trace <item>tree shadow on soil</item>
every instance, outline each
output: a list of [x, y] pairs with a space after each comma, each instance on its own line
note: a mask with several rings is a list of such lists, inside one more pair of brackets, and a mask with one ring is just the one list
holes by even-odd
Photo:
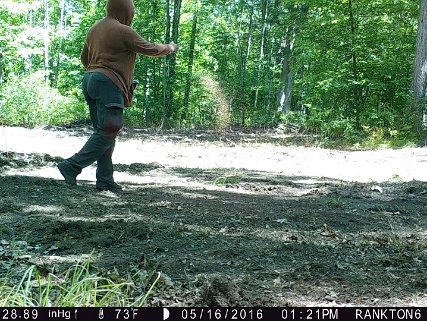
[[[340, 304], [387, 305], [400, 300], [404, 303], [426, 291], [427, 246], [427, 183], [420, 182], [402, 183], [385, 183], [378, 187], [371, 184], [356, 184], [316, 177], [289, 177], [270, 173], [239, 170], [239, 178], [230, 183], [215, 184], [215, 179], [228, 175], [227, 169], [207, 170], [187, 168], [168, 168], [168, 172], [208, 184], [211, 188], [125, 184], [126, 190], [123, 194], [96, 193], [92, 184], [81, 182], [77, 188], [69, 188], [56, 180], [25, 176], [0, 176], [0, 218], [3, 223], [0, 229], [1, 239], [25, 241], [33, 246], [40, 245], [35, 254], [64, 256], [96, 252], [98, 260], [93, 264], [106, 269], [116, 268], [124, 274], [131, 266], [143, 268], [147, 262], [155, 262], [155, 268], [169, 275], [175, 283], [175, 298], [163, 299], [165, 303], [178, 302], [182, 304], [247, 306], [294, 305], [300, 301], [327, 304], [334, 302]], [[117, 165], [122, 170], [160, 168], [152, 164]]]

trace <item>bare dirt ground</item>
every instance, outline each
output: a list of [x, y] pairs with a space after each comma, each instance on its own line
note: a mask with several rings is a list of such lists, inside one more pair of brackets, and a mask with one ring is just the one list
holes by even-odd
[[307, 137], [288, 136], [278, 132], [256, 132], [252, 133], [195, 131], [189, 132], [158, 132], [150, 130], [126, 129], [119, 137], [114, 157], [117, 182], [124, 186], [125, 191], [119, 194], [95, 192], [95, 166], [84, 169], [75, 188], [65, 186], [55, 164], [78, 151], [91, 132], [85, 128], [73, 129], [50, 128], [29, 130], [24, 128], [0, 127], [0, 277], [34, 263], [55, 273], [79, 260], [90, 257], [93, 268], [106, 275], [122, 276], [133, 275], [138, 271], [161, 271], [163, 276], [149, 302], [153, 306], [165, 305], [172, 306], [358, 306], [427, 306], [427, 148], [365, 151], [343, 151], [304, 146]]

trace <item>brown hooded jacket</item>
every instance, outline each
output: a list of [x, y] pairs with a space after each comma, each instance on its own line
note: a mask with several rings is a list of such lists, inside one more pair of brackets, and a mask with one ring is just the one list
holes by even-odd
[[108, 77], [120, 88], [124, 95], [125, 101], [125, 106], [131, 106], [132, 100], [132, 87], [133, 76], [136, 58], [136, 54], [143, 54], [149, 56], [164, 56], [171, 53], [175, 50], [173, 45], [154, 44], [147, 41], [136, 32], [130, 26], [134, 16], [134, 5], [132, 0], [108, 0], [107, 7], [107, 16], [103, 19], [97, 22], [88, 32], [81, 56], [81, 60], [87, 71], [97, 71], [103, 73]]

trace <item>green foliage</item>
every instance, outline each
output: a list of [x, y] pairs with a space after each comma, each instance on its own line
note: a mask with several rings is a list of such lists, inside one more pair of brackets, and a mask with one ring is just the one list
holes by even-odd
[[233, 175], [231, 176], [219, 177], [214, 180], [214, 184], [218, 185], [233, 184], [237, 184], [241, 182], [242, 178], [241, 176], [237, 175]]
[[[178, 40], [180, 47], [171, 77], [168, 73], [169, 59], [140, 56], [135, 69], [135, 78], [140, 81], [133, 109], [126, 111], [126, 119], [129, 125], [182, 127], [189, 128], [221, 127], [225, 118], [227, 125], [274, 125], [281, 121], [289, 121], [287, 114], [298, 115], [296, 122], [304, 125], [309, 131], [332, 139], [359, 140], [370, 136], [364, 128], [383, 129], [385, 139], [412, 139], [411, 119], [408, 115], [411, 95], [410, 88], [418, 18], [419, 2], [406, 0], [312, 1], [290, 0], [278, 1], [182, 0]], [[2, 53], [3, 83], [0, 94], [6, 102], [8, 110], [3, 119], [5, 123], [28, 125], [70, 122], [83, 117], [85, 110], [73, 97], [81, 97], [80, 86], [83, 70], [79, 60], [81, 49], [90, 26], [105, 15], [105, 0], [95, 2], [86, 0], [73, 3], [66, 0], [63, 23], [59, 1], [47, 1], [48, 11], [44, 10], [43, 1], [37, 0], [28, 3], [12, 0], [5, 0], [0, 8], [0, 46]], [[166, 41], [166, 1], [145, 1], [135, 0], [136, 13], [132, 27], [150, 42], [162, 43]], [[36, 89], [18, 88], [13, 100], [9, 97], [17, 80], [28, 83], [30, 78], [42, 71], [48, 76], [50, 86], [60, 91], [51, 90], [37, 80], [38, 85], [48, 95], [38, 95]], [[279, 94], [291, 85], [292, 98], [289, 108], [283, 111]], [[190, 64], [193, 19], [197, 10], [198, 16], [195, 38], [194, 63]], [[46, 96], [51, 97], [57, 104], [46, 109]], [[218, 82], [215, 86], [206, 86], [206, 75]], [[169, 81], [173, 83], [171, 98], [167, 90]], [[168, 0], [172, 18], [174, 1]], [[49, 26], [45, 25], [45, 15], [49, 15]], [[26, 101], [37, 107], [30, 109]], [[165, 111], [166, 104], [171, 110]]]
[[[317, 107], [307, 110], [307, 118], [312, 124], [317, 122], [316, 126], [318, 130], [326, 135], [338, 136], [342, 134], [346, 136], [353, 131], [363, 133], [362, 126], [375, 127], [399, 131], [402, 125], [401, 118], [402, 113], [409, 108], [411, 74], [413, 60], [416, 18], [416, 2], [396, 1], [387, 5], [382, 1], [352, 1], [353, 6], [349, 8], [349, 2], [327, 6], [323, 3], [317, 7], [313, 6], [297, 42], [295, 54], [297, 63], [303, 72], [304, 77], [296, 79], [296, 89], [302, 98], [302, 103]], [[350, 13], [355, 22], [352, 30]], [[322, 122], [317, 121], [320, 115]]]
[[53, 88], [46, 84], [43, 72], [37, 72], [32, 74], [18, 77], [16, 76], [11, 76], [6, 83], [1, 86], [1, 94], [0, 119], [3, 124], [16, 125], [20, 125], [32, 127], [46, 124], [50, 125], [69, 124], [73, 122], [87, 118], [87, 110], [86, 106], [73, 96], [63, 96], [58, 90]]
[[37, 266], [32, 266], [27, 269], [19, 284], [10, 284], [7, 279], [0, 279], [0, 306], [27, 307], [79, 307], [83, 306], [88, 307], [123, 306], [143, 306], [161, 276], [159, 272], [152, 285], [147, 287], [147, 291], [141, 291], [139, 294], [134, 279], [144, 283], [151, 281], [146, 279], [148, 275], [141, 277], [136, 275], [126, 280], [113, 275], [109, 277], [101, 276], [91, 270], [89, 261], [74, 265], [63, 274], [58, 276], [50, 273]]

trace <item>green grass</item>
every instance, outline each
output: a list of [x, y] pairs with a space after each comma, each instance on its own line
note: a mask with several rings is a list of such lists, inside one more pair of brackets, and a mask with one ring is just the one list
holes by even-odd
[[[100, 276], [92, 272], [90, 268], [90, 262], [84, 263], [77, 263], [61, 275], [57, 276], [51, 273], [43, 273], [39, 267], [33, 265], [27, 269], [19, 283], [15, 284], [11, 284], [10, 279], [6, 278], [0, 279], [0, 306], [27, 307], [91, 307], [114, 306], [145, 306], [148, 297], [161, 277], [159, 272], [153, 282], [147, 291], [136, 285], [130, 277], [128, 281], [120, 278], [112, 278]], [[147, 275], [143, 283], [148, 282], [149, 275]]]
[[218, 185], [231, 184], [237, 184], [241, 182], [242, 181], [242, 177], [237, 175], [235, 175], [231, 176], [219, 177], [214, 180], [214, 184]]

